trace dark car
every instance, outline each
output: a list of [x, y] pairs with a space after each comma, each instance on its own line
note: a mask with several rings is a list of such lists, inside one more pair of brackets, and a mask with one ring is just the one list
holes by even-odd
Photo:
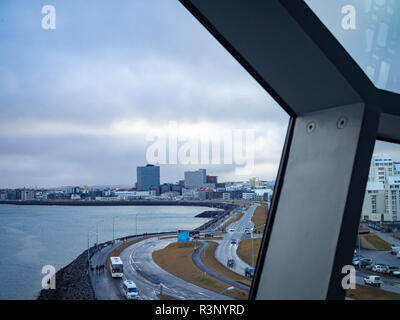
[[231, 242], [231, 244], [237, 244], [237, 240], [236, 239], [232, 239]]
[[227, 265], [229, 268], [233, 268], [235, 265], [235, 260], [233, 259], [228, 259], [227, 264]]
[[373, 260], [372, 262], [372, 259], [366, 258], [362, 258], [359, 262], [358, 266], [361, 268], [364, 268], [372, 264]]
[[254, 275], [254, 268], [252, 268], [246, 267], [245, 272], [245, 277], [251, 278], [252, 279]]
[[213, 237], [213, 234], [208, 233], [204, 235], [205, 238], [209, 238]]

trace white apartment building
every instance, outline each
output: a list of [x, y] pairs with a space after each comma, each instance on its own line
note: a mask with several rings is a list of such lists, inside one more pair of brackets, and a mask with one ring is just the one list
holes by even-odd
[[400, 175], [400, 163], [398, 162], [394, 162], [394, 175]]
[[245, 191], [242, 195], [242, 199], [245, 200], [254, 200], [255, 196], [255, 193], [249, 192], [250, 193], [245, 193]]
[[154, 190], [151, 190], [147, 191], [115, 191], [115, 196], [116, 196], [118, 200], [129, 200], [144, 199], [155, 196], [155, 192]]
[[368, 182], [367, 184], [366, 191], [363, 204], [362, 213], [362, 218], [369, 221], [379, 222], [385, 214], [386, 210], [385, 199], [385, 186], [383, 182]]
[[400, 217], [398, 211], [400, 208], [400, 176], [394, 176], [390, 177], [389, 176], [386, 186], [385, 194], [386, 208], [384, 220], [387, 221], [398, 221]]
[[380, 222], [393, 222], [400, 221], [400, 215], [397, 210], [400, 210], [400, 179], [398, 163], [394, 162], [390, 155], [374, 155], [372, 158], [362, 211], [362, 218], [369, 221]]
[[394, 175], [394, 165], [392, 157], [389, 155], [374, 155], [372, 158], [369, 174], [369, 176], [368, 180], [372, 182], [381, 182], [385, 183], [386, 182], [388, 177]]
[[228, 192], [224, 192], [222, 195], [222, 199], [225, 200], [230, 200], [231, 198], [230, 193]]

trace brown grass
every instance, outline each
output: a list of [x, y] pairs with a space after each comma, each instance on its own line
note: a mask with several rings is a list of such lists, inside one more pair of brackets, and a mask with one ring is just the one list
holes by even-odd
[[159, 296], [161, 300], [179, 300], [175, 298], [164, 294], [158, 294], [158, 296]]
[[400, 300], [400, 294], [394, 293], [379, 289], [365, 286], [361, 285], [357, 285], [355, 290], [347, 290], [347, 292], [346, 296], [350, 298], [361, 300]]
[[[268, 209], [267, 205], [261, 205], [256, 208], [252, 218], [251, 220], [254, 224], [256, 228], [261, 227], [259, 226], [265, 225], [267, 219]], [[265, 226], [262, 227], [256, 230], [262, 232], [264, 232]]]
[[[230, 286], [225, 283], [208, 275], [207, 275], [195, 266], [192, 260], [192, 256], [194, 249], [194, 242], [190, 242], [183, 246], [179, 247], [178, 243], [171, 243], [166, 248], [153, 252], [153, 258], [156, 263], [164, 269], [169, 272], [184, 280], [213, 291], [217, 292], [221, 292]], [[245, 299], [247, 292], [236, 288], [225, 293], [225, 294], [238, 299]]]
[[251, 280], [234, 272], [219, 262], [215, 257], [215, 251], [218, 244], [211, 241], [207, 241], [209, 245], [204, 251], [201, 257], [205, 265], [219, 274], [234, 281], [240, 282], [250, 286], [251, 284]]
[[361, 234], [361, 238], [362, 237], [365, 239], [378, 250], [386, 251], [391, 249], [391, 244], [390, 244], [382, 239], [378, 236], [375, 234], [371, 233], [369, 234]]
[[254, 262], [256, 265], [258, 254], [260, 249], [261, 243], [261, 238], [255, 238], [254, 240], [250, 239], [242, 240], [239, 245], [237, 252], [238, 256], [244, 261], [251, 266], [252, 264], [252, 241], [254, 241]]

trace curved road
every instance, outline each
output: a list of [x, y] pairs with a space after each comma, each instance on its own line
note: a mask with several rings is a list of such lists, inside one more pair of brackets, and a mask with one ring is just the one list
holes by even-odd
[[[245, 269], [250, 266], [240, 258], [237, 254], [237, 249], [239, 244], [241, 240], [247, 238], [245, 234], [245, 229], [249, 228], [253, 228], [254, 224], [250, 221], [253, 215], [255, 210], [258, 205], [254, 204], [255, 205], [250, 206], [247, 210], [239, 220], [229, 225], [227, 229], [235, 229], [232, 233], [228, 232], [223, 238], [217, 247], [215, 251], [215, 257], [221, 264], [226, 265], [228, 259], [234, 259], [236, 264], [232, 271], [244, 276]], [[237, 239], [237, 244], [235, 245], [230, 243], [232, 239]]]
[[201, 255], [204, 251], [209, 245], [208, 243], [204, 241], [200, 241], [203, 245], [203, 246], [196, 250], [192, 257], [192, 259], [196, 266], [201, 270], [205, 272], [213, 277], [218, 279], [230, 285], [243, 290], [248, 291], [250, 290], [250, 287], [242, 283], [232, 280], [217, 273], [204, 264], [204, 263], [201, 258]]
[[[176, 241], [176, 238], [166, 239], [158, 239], [156, 236], [139, 242], [127, 248], [121, 252], [120, 256], [124, 263], [124, 271], [127, 278], [134, 281], [138, 288], [140, 299], [158, 299], [157, 295], [160, 291], [160, 285], [164, 294], [183, 300], [231, 300], [232, 298], [206, 289], [195, 285], [184, 280], [166, 271], [156, 264], [152, 258], [152, 252], [164, 248], [170, 243]], [[161, 285], [153, 282], [156, 277], [155, 282], [161, 282]]]

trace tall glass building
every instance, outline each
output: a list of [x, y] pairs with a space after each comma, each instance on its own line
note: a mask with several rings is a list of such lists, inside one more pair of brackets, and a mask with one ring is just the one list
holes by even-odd
[[160, 167], [149, 164], [145, 166], [137, 167], [137, 190], [140, 191], [148, 191], [153, 186], [159, 186], [160, 184]]

